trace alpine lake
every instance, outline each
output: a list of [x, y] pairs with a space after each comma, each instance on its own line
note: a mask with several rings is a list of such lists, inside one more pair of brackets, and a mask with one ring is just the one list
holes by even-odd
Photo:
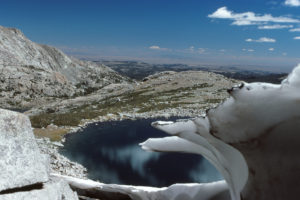
[[67, 135], [64, 146], [59, 152], [71, 160], [79, 163], [86, 167], [88, 171], [88, 178], [105, 183], [151, 186], [160, 187], [168, 186], [175, 183], [202, 183], [215, 181], [223, 179], [217, 170], [206, 159], [199, 155], [179, 153], [168, 153], [148, 152], [143, 150], [138, 144], [150, 138], [157, 138], [169, 136], [167, 134], [152, 127], [150, 123], [159, 120], [170, 121], [174, 121], [179, 118], [157, 118], [155, 119], [142, 119], [134, 120], [112, 121], [90, 124], [83, 129], [75, 133]]

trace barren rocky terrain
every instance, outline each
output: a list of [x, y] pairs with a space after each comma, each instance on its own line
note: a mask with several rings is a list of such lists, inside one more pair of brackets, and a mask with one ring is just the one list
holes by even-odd
[[193, 117], [201, 115], [207, 109], [223, 101], [227, 96], [226, 89], [239, 82], [220, 75], [208, 72], [194, 71], [178, 72], [166, 71], [149, 76], [142, 82], [137, 82], [130, 84], [111, 84], [98, 91], [86, 96], [77, 97], [72, 99], [67, 99], [46, 105], [36, 107], [26, 112], [26, 114], [30, 115], [33, 126], [37, 128], [47, 127], [51, 123], [60, 126], [74, 126], [81, 125], [88, 121], [118, 120], [127, 118], [131, 119], [138, 118], [146, 118], [162, 116], [168, 117], [171, 116], [188, 116]]

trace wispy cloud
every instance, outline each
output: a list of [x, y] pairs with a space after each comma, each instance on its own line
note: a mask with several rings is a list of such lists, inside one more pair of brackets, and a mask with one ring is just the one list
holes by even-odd
[[203, 48], [198, 48], [197, 53], [202, 54], [206, 52], [207, 51]]
[[195, 50], [195, 47], [194, 46], [190, 46], [188, 49], [188, 51], [192, 52], [192, 54]]
[[284, 4], [288, 6], [296, 7], [300, 6], [300, 0], [285, 0]]
[[206, 50], [208, 49], [202, 48], [197, 48], [193, 46], [188, 47], [190, 48], [184, 49], [183, 50], [181, 49], [174, 50], [174, 51], [182, 53], [187, 53], [198, 54], [202, 54], [206, 53]]
[[227, 9], [227, 7], [221, 7], [211, 14], [207, 16], [210, 18], [225, 19], [233, 20], [232, 25], [244, 26], [245, 25], [262, 25], [262, 24], [271, 22], [274, 23], [299, 23], [300, 21], [300, 20], [289, 17], [285, 17], [281, 16], [277, 17], [274, 17], [270, 14], [265, 14], [263, 15], [252, 12], [235, 13], [232, 11]]
[[248, 42], [252, 42], [265, 43], [275, 43], [276, 41], [276, 40], [272, 38], [262, 37], [258, 39], [257, 40], [249, 38], [244, 41]]
[[150, 46], [149, 49], [155, 50], [159, 50], [160, 48], [161, 47], [157, 46], [153, 45], [155, 46]]
[[293, 29], [288, 30], [291, 32], [300, 32], [300, 28], [297, 28]]
[[242, 51], [254, 52], [256, 50], [253, 49], [249, 49], [243, 48]]
[[276, 49], [272, 48], [267, 49], [270, 51], [274, 51]]
[[297, 36], [293, 38], [296, 40], [300, 40], [300, 36]]
[[277, 5], [279, 3], [276, 1], [269, 1], [265, 3], [268, 5]]
[[293, 25], [285, 25], [275, 24], [273, 25], [264, 25], [258, 26], [258, 29], [282, 29], [289, 28], [293, 28]]

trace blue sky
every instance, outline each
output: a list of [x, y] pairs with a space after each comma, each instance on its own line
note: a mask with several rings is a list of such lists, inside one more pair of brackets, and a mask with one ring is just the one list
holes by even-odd
[[209, 64], [218, 65], [251, 65], [260, 67], [264, 66], [275, 69], [289, 70], [300, 61], [300, 0], [179, 0], [63, 0], [2, 0], [0, 8], [0, 26], [15, 27], [21, 29], [29, 39], [39, 43], [53, 45], [72, 55], [94, 59], [104, 58], [109, 59], [121, 59], [142, 60], [150, 62], [165, 63]]

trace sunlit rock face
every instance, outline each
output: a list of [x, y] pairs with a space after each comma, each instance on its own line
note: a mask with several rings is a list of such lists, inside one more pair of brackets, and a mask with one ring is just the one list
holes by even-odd
[[48, 181], [48, 165], [46, 156], [40, 153], [37, 145], [35, 141], [29, 119], [24, 115], [18, 113], [0, 109], [0, 153], [1, 157], [0, 162], [0, 191], [15, 188], [21, 187], [38, 183], [42, 183]]
[[150, 139], [141, 145], [144, 149], [158, 151], [178, 151], [201, 154], [211, 161], [222, 174], [230, 189], [231, 198], [236, 200], [243, 199], [297, 199], [300, 195], [299, 184], [300, 186], [300, 161], [298, 157], [300, 150], [300, 95], [299, 91], [300, 87], [300, 65], [298, 65], [288, 77], [279, 85], [264, 83], [244, 83], [229, 90], [230, 98], [214, 109], [207, 111], [207, 115], [203, 117], [186, 121], [176, 122], [159, 122], [152, 124], [156, 127], [174, 136], [160, 139]]
[[32, 107], [38, 102], [47, 101], [52, 98], [70, 97], [76, 95], [81, 95], [90, 93], [110, 84], [126, 82], [127, 79], [121, 76], [106, 66], [92, 62], [82, 61], [68, 56], [56, 48], [49, 46], [35, 43], [28, 39], [20, 30], [13, 28], [8, 28], [0, 26], [0, 95], [1, 99], [0, 106], [5, 108], [16, 107]]

